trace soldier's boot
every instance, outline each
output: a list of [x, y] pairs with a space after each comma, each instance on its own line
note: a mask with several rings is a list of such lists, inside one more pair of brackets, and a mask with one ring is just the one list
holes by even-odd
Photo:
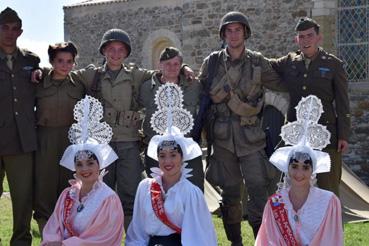
[[222, 215], [222, 219], [225, 231], [227, 238], [231, 243], [232, 246], [242, 246], [241, 226], [242, 214], [242, 208], [240, 204], [238, 203], [239, 204], [232, 205], [228, 205], [220, 204], [220, 207]]

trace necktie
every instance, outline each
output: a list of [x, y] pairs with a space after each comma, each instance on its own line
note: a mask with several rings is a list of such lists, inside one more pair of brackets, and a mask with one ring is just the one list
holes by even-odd
[[305, 66], [308, 71], [309, 66], [311, 62], [311, 59], [307, 58], [305, 58]]
[[7, 60], [6, 63], [9, 69], [12, 70], [13, 68], [13, 56], [11, 55], [6, 55]]

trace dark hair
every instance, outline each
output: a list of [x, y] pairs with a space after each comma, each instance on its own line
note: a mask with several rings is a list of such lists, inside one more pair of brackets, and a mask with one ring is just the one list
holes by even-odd
[[49, 57], [49, 61], [51, 64], [54, 60], [58, 52], [66, 52], [71, 53], [72, 57], [73, 57], [73, 61], [75, 61], [75, 59], [78, 53], [78, 51], [76, 47], [73, 42], [69, 41], [67, 42], [57, 43], [53, 45], [49, 45], [48, 52]]
[[306, 164], [309, 164], [313, 169], [313, 163], [312, 159], [308, 153], [296, 151], [297, 152], [292, 153], [291, 158], [290, 156], [289, 164], [296, 162], [303, 161], [305, 165]]
[[158, 153], [166, 147], [171, 147], [171, 149], [176, 150], [177, 150], [179, 154], [180, 154], [182, 158], [183, 156], [183, 152], [180, 145], [175, 141], [173, 140], [165, 140], [161, 142], [158, 146], [157, 151], [158, 156], [160, 154]]
[[96, 160], [99, 165], [99, 162], [96, 155], [91, 151], [89, 150], [79, 150], [81, 151], [77, 151], [74, 157], [74, 162], [75, 164], [77, 160], [79, 155], [81, 155], [83, 153], [88, 155], [89, 159], [91, 159]]

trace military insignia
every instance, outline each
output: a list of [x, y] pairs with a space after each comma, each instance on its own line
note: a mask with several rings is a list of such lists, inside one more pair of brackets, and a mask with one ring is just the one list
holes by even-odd
[[330, 71], [330, 69], [328, 68], [323, 67], [319, 67], [319, 69], [321, 77], [325, 77], [326, 73]]
[[30, 71], [34, 69], [34, 67], [32, 66], [27, 66], [23, 67], [23, 70], [28, 71]]
[[324, 54], [321, 58], [324, 60], [327, 59], [327, 58]]

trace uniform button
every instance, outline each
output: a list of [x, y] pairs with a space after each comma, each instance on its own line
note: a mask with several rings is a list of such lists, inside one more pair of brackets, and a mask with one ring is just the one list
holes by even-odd
[[307, 76], [307, 74], [302, 75], [304, 76], [305, 79]]
[[18, 115], [18, 112], [15, 112], [15, 115]]
[[13, 79], [15, 75], [13, 74], [11, 74], [11, 76]]
[[18, 99], [16, 98], [14, 98], [14, 102], [18, 102]]
[[13, 90], [16, 90], [16, 86], [13, 86]]
[[303, 86], [302, 89], [305, 90], [308, 88], [305, 86]]

